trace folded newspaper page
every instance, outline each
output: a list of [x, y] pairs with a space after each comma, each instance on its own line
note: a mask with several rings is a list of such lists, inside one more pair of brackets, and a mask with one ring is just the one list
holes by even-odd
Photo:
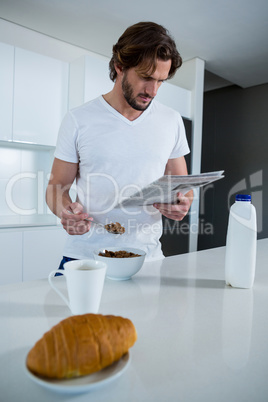
[[180, 192], [185, 194], [192, 189], [204, 186], [210, 183], [223, 178], [223, 171], [219, 171], [215, 172], [212, 172], [195, 175], [187, 175], [183, 176], [175, 175], [166, 175], [162, 177], [122, 201], [116, 206], [117, 208], [124, 207], [134, 207], [146, 205], [151, 205], [155, 203], [175, 203], [177, 199], [177, 193]]

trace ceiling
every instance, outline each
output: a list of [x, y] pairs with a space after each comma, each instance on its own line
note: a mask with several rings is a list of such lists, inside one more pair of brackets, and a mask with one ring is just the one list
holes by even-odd
[[243, 88], [268, 83], [268, 0], [137, 0], [133, 1], [121, 0], [0, 0], [0, 18], [97, 53], [110, 57], [112, 47], [119, 37], [128, 26], [140, 21], [153, 21], [163, 25], [167, 28], [175, 40], [184, 61], [197, 57], [203, 59], [206, 67], [205, 82], [205, 91], [232, 84], [235, 84]]

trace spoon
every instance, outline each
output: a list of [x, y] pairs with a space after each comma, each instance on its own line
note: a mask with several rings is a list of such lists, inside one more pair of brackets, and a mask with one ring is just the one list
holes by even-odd
[[[114, 223], [107, 224], [105, 225], [92, 219], [86, 218], [85, 220], [93, 223], [98, 226], [103, 228], [108, 232], [114, 234], [122, 234], [125, 232], [125, 228], [121, 226], [118, 222]], [[75, 214], [71, 211], [67, 210], [70, 214], [74, 215]]]

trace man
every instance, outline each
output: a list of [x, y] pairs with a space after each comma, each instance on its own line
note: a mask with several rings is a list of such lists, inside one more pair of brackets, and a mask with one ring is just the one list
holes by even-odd
[[[113, 54], [110, 64], [110, 77], [115, 83], [112, 91], [67, 113], [60, 128], [56, 151], [46, 197], [48, 205], [54, 214], [61, 218], [61, 222], [68, 235], [62, 263], [74, 259], [91, 258], [93, 250], [103, 247], [116, 246], [120, 249], [129, 246], [143, 249], [147, 254], [147, 260], [159, 259], [163, 258], [159, 239], [162, 234], [162, 214], [171, 219], [182, 220], [189, 210], [192, 199], [192, 191], [184, 195], [178, 193], [178, 202], [173, 205], [165, 204], [127, 209], [116, 208], [118, 202], [162, 176], [163, 174], [186, 175], [187, 169], [184, 156], [189, 150], [181, 117], [179, 113], [159, 103], [154, 99], [161, 84], [173, 76], [182, 63], [180, 55], [173, 40], [164, 27], [152, 22], [141, 22], [128, 28], [113, 47]], [[121, 235], [113, 235], [91, 223], [91, 218], [104, 224], [118, 222], [125, 227], [125, 233]], [[76, 179], [77, 199], [73, 202], [68, 191]]]

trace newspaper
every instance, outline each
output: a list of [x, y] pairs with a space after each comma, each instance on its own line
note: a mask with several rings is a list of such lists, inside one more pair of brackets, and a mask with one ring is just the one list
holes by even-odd
[[124, 207], [134, 207], [146, 205], [151, 205], [155, 203], [175, 203], [177, 200], [177, 193], [180, 192], [185, 194], [192, 189], [204, 186], [210, 183], [223, 178], [223, 171], [219, 171], [215, 172], [212, 172], [195, 175], [187, 175], [183, 176], [175, 175], [165, 175], [160, 178], [122, 201], [116, 206], [117, 208]]

